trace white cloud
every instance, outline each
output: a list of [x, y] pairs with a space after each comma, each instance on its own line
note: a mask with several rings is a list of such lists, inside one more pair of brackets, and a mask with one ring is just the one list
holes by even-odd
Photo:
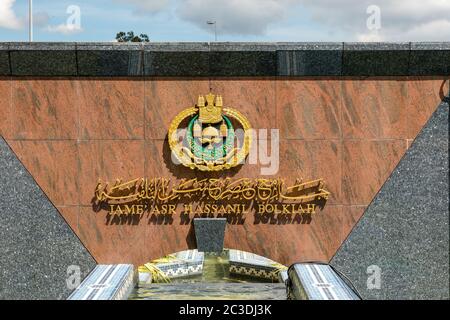
[[[334, 29], [344, 30], [350, 34], [356, 39], [362, 41], [429, 41], [450, 40], [448, 28], [444, 29], [450, 22], [450, 0], [359, 0], [338, 0], [334, 1], [318, 0], [313, 1], [303, 0], [298, 0], [312, 15], [315, 20]], [[369, 5], [375, 5], [380, 8], [381, 18], [381, 28], [376, 34], [366, 28], [366, 21], [368, 17], [366, 10]]]
[[171, 0], [114, 0], [117, 2], [125, 3], [135, 7], [134, 12], [139, 14], [146, 13], [154, 14], [163, 11], [167, 9], [174, 8], [175, 15], [182, 20], [187, 21], [207, 31], [212, 32], [213, 28], [205, 23], [209, 20], [217, 21], [217, 32], [221, 34], [250, 35], [261, 35], [265, 33], [269, 25], [282, 20], [289, 8], [289, 3], [294, 3], [298, 0]]
[[[28, 16], [22, 16], [20, 17], [16, 16], [15, 12], [13, 8], [14, 4], [15, 4], [15, 0], [0, 0], [0, 27], [11, 29], [21, 29], [28, 25]], [[48, 13], [44, 12], [33, 12], [33, 25], [36, 27], [44, 27], [48, 24], [49, 18]]]
[[168, 0], [115, 0], [115, 2], [123, 3], [132, 6], [136, 7], [135, 8], [134, 12], [138, 14], [142, 14], [143, 12], [152, 14], [157, 13], [161, 11], [167, 7], [170, 1]]
[[11, 29], [20, 29], [23, 25], [19, 18], [16, 16], [13, 7], [15, 0], [0, 0], [0, 27]]
[[[365, 41], [405, 41], [450, 40], [449, 33], [447, 26], [450, 22], [450, 0], [318, 0], [171, 0], [115, 0], [133, 6], [136, 12], [143, 13], [147, 12], [152, 14], [173, 8], [176, 16], [182, 20], [187, 21], [209, 32], [213, 32], [213, 28], [206, 24], [206, 20], [216, 20], [218, 34], [239, 35], [267, 35], [267, 31], [286, 29], [287, 35], [281, 38], [290, 38], [297, 33], [300, 38], [301, 31], [307, 31], [303, 26], [302, 30], [294, 24], [290, 24], [289, 30], [282, 24], [285, 20], [299, 16], [299, 10], [308, 15], [322, 27], [329, 28], [318, 40], [350, 41], [354, 40]], [[366, 22], [368, 15], [365, 10], [371, 5], [379, 6], [381, 13], [381, 29], [376, 32], [367, 29]], [[334, 39], [329, 37], [333, 34], [346, 34], [346, 39]]]
[[403, 38], [420, 40], [425, 41], [450, 41], [450, 19], [440, 19], [420, 24], [408, 30], [404, 33], [398, 33], [391, 36], [390, 38], [397, 41]]
[[367, 33], [357, 34], [356, 39], [359, 42], [380, 42], [384, 40], [382, 35], [378, 34], [380, 33]]
[[84, 30], [83, 29], [74, 24], [58, 24], [60, 25], [52, 26], [50, 25], [46, 27], [46, 30], [50, 32], [59, 33], [67, 35], [81, 32]]
[[[133, 14], [156, 14], [160, 12], [169, 12], [181, 20], [186, 21], [212, 34], [215, 28], [206, 24], [206, 20], [216, 20], [218, 35], [247, 35], [276, 37], [297, 41], [305, 40], [312, 41], [411, 41], [450, 41], [450, 0], [303, 0], [113, 0], [133, 10]], [[18, 17], [14, 11], [15, 0], [0, 0], [0, 28], [17, 29], [25, 27], [28, 20], [26, 16]], [[81, 28], [68, 24], [48, 25], [49, 17], [47, 13], [34, 13], [34, 22], [36, 27], [40, 27], [50, 32], [58, 32], [64, 34], [70, 34], [82, 31]], [[365, 10], [371, 5], [379, 6], [381, 15], [381, 29], [375, 32], [367, 29], [366, 22], [369, 16]], [[307, 24], [294, 20], [301, 16], [309, 16], [316, 24]], [[341, 35], [340, 39], [332, 35]], [[312, 34], [316, 39], [310, 39]]]
[[206, 24], [206, 20], [211, 20], [216, 21], [218, 33], [225, 34], [250, 35], [260, 35], [265, 34], [269, 25], [278, 22], [282, 21], [289, 9], [289, 3], [294, 2], [290, 0], [229, 0], [225, 1], [219, 0], [186, 0], [180, 2], [176, 12], [181, 19], [188, 21], [203, 29], [211, 31], [212, 27]]

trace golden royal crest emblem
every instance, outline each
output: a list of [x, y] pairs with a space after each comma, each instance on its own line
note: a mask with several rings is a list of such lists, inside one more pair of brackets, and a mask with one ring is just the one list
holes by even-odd
[[[172, 121], [169, 127], [168, 137], [170, 148], [175, 156], [183, 165], [192, 169], [198, 169], [202, 171], [218, 171], [231, 168], [243, 163], [250, 150], [251, 141], [250, 124], [246, 117], [236, 110], [232, 108], [227, 108], [223, 106], [222, 96], [210, 93], [204, 97], [200, 95], [196, 106], [188, 108], [180, 112]], [[181, 136], [183, 138], [180, 142], [180, 135], [181, 129], [186, 129]], [[185, 128], [180, 128], [183, 124], [188, 126]]]

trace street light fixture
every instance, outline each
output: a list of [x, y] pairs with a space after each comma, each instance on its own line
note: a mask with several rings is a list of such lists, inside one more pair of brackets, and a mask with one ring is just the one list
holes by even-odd
[[216, 21], [207, 20], [209, 21], [205, 22], [209, 25], [214, 25], [215, 43], [216, 41], [217, 43], [217, 34]]

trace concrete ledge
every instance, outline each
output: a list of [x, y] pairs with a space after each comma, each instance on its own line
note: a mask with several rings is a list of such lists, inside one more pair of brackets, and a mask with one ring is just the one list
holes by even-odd
[[136, 276], [133, 265], [123, 264], [117, 265], [98, 265], [69, 297], [68, 300], [126, 300], [136, 284]]
[[435, 43], [411, 42], [389, 43], [342, 43], [318, 42], [302, 43], [276, 42], [272, 43], [258, 42], [216, 42], [212, 43], [200, 42], [170, 43], [112, 43], [0, 43], [0, 75], [27, 76], [144, 76], [185, 77], [227, 77], [244, 76], [249, 77], [298, 76], [450, 76], [450, 42]]
[[289, 278], [288, 282], [289, 294], [290, 298], [294, 300], [361, 300], [358, 296], [341, 278], [328, 264], [304, 263], [301, 264], [295, 264], [289, 268], [288, 274]]

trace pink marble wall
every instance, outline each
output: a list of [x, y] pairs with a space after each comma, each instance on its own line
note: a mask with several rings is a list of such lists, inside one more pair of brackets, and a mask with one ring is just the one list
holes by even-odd
[[[250, 215], [244, 224], [228, 224], [224, 246], [257, 253], [287, 264], [304, 260], [329, 260], [337, 250], [401, 158], [448, 89], [448, 80], [437, 78], [405, 78], [335, 79], [310, 78], [294, 79], [255, 78], [241, 79], [169, 79], [153, 78], [141, 79], [113, 78], [0, 78], [0, 132], [47, 195], [99, 263], [130, 262], [140, 264], [163, 255], [195, 246], [192, 226], [180, 224], [176, 216], [171, 223], [126, 218], [111, 224], [105, 211], [95, 212], [91, 205], [97, 178], [110, 181], [118, 177], [129, 179], [144, 176], [176, 179], [206, 175], [167, 163], [167, 144], [165, 140], [168, 124], [179, 111], [194, 104], [198, 95], [212, 91], [223, 96], [225, 105], [239, 109], [250, 121], [254, 128], [278, 128], [280, 132], [280, 169], [277, 175], [292, 182], [296, 176], [308, 179], [323, 178], [332, 194], [323, 211], [319, 211], [309, 222], [285, 224], [274, 221], [264, 224], [256, 223]], [[223, 176], [244, 177], [260, 177], [258, 165], [244, 165], [241, 169], [224, 172]]]

